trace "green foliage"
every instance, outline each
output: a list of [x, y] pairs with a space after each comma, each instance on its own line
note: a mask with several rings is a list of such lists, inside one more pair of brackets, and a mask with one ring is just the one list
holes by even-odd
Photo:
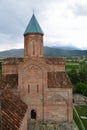
[[73, 69], [77, 70], [79, 66], [79, 63], [68, 63], [67, 62], [66, 67], [67, 72]]
[[82, 126], [81, 125], [80, 121], [77, 115], [76, 116], [76, 112], [73, 110], [73, 116], [74, 120], [77, 125], [79, 129], [79, 130], [83, 130]]
[[76, 84], [80, 81], [80, 77], [78, 71], [77, 73], [76, 69], [70, 69], [72, 70], [68, 72], [68, 74], [72, 83], [75, 84]]
[[[87, 119], [82, 119], [81, 116], [87, 117], [87, 106], [83, 107], [85, 106], [75, 106], [76, 109], [83, 124], [86, 130], [87, 130]], [[78, 127], [80, 125], [79, 123]]]
[[84, 125], [85, 129], [86, 130], [87, 130], [87, 120], [85, 120], [83, 119], [82, 121]]
[[83, 83], [78, 83], [75, 88], [75, 92], [78, 93], [82, 94], [86, 96], [87, 96], [87, 84]]
[[87, 109], [87, 106], [85, 105], [80, 105], [81, 108], [83, 108]]
[[0, 62], [0, 75], [2, 72], [2, 62]]
[[76, 93], [79, 93], [84, 95], [87, 96], [87, 63], [85, 62], [81, 62], [78, 67], [79, 68], [72, 67], [68, 72], [68, 74], [73, 85], [74, 85], [74, 89], [72, 90]]
[[87, 63], [85, 62], [81, 62], [80, 64], [79, 71], [81, 81], [80, 79], [80, 81], [86, 83], [87, 83]]

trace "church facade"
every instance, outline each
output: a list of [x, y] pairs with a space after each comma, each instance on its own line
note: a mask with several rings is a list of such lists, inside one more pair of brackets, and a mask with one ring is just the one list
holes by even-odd
[[[10, 84], [10, 82], [6, 84], [8, 90], [9, 89], [13, 90], [14, 88], [13, 93], [17, 95], [18, 94], [23, 102], [27, 105], [27, 113], [25, 118], [24, 119], [24, 123], [25, 121], [24, 127], [25, 127], [27, 120], [34, 119], [40, 121], [48, 121], [57, 122], [66, 121], [71, 122], [73, 119], [73, 115], [72, 108], [73, 110], [72, 99], [72, 85], [68, 76], [65, 70], [65, 64], [62, 58], [56, 57], [46, 57], [44, 56], [43, 37], [43, 32], [34, 14], [33, 14], [31, 19], [24, 33], [24, 58], [8, 58], [3, 61], [2, 68], [2, 75], [6, 76], [8, 75], [12, 77], [13, 74], [14, 78], [14, 81], [13, 79], [14, 85]], [[22, 128], [25, 129], [27, 128]]]

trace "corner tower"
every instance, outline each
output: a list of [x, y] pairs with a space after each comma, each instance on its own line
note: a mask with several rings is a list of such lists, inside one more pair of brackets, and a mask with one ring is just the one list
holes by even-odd
[[29, 23], [24, 33], [24, 56], [25, 58], [32, 57], [43, 57], [43, 32], [34, 14], [33, 14]]

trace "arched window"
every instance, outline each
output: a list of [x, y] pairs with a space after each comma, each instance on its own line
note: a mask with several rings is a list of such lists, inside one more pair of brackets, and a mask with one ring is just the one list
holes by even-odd
[[31, 119], [36, 119], [36, 112], [33, 108], [33, 110], [31, 110]]

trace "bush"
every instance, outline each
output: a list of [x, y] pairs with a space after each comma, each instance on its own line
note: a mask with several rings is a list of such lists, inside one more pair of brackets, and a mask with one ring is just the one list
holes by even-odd
[[87, 83], [87, 63], [85, 62], [81, 62], [80, 65], [79, 69], [80, 81], [86, 83]]
[[87, 96], [87, 84], [83, 83], [78, 83], [76, 86], [74, 92], [75, 90], [75, 93], [83, 94], [83, 95]]
[[80, 82], [80, 78], [79, 73], [75, 70], [77, 69], [73, 69], [69, 71], [68, 74], [72, 83], [74, 84], [78, 84], [76, 83]]

